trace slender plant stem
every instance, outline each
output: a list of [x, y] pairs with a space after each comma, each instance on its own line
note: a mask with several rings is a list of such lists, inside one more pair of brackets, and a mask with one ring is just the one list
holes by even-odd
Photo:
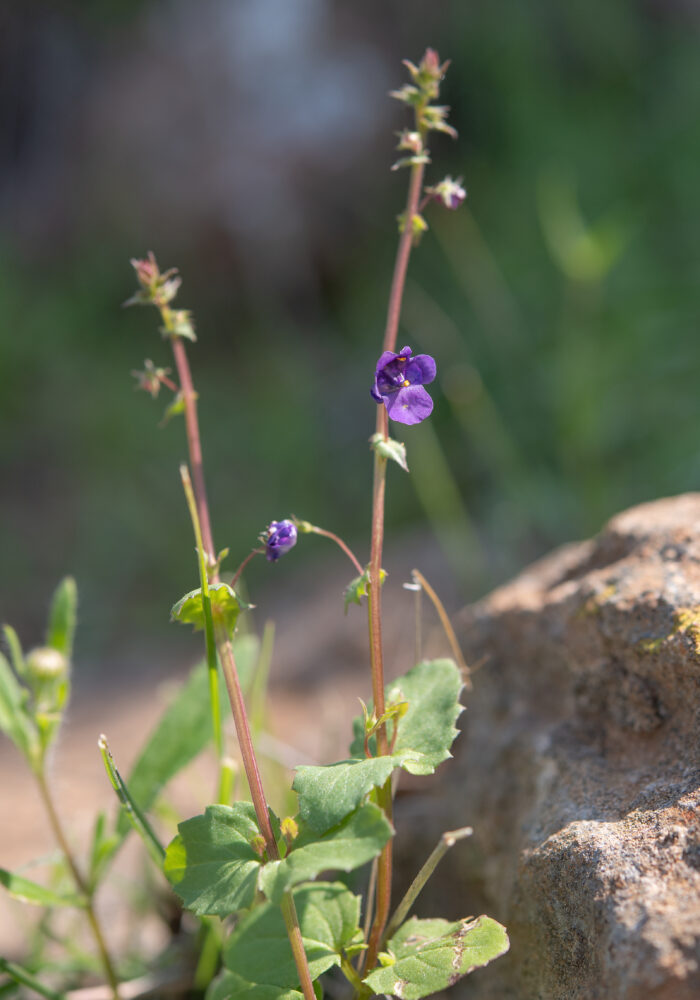
[[310, 526], [305, 529], [308, 533], [312, 533], [329, 539], [336, 543], [347, 556], [354, 566], [360, 576], [364, 573], [364, 569], [355, 555], [349, 547], [339, 536], [332, 532], [315, 526]]
[[[257, 819], [265, 844], [269, 860], [279, 860], [279, 853], [270, 822], [269, 812], [254, 749], [231, 642], [223, 624], [215, 621], [216, 636], [222, 668], [229, 695], [244, 766]], [[287, 892], [280, 903], [305, 1000], [316, 1000], [292, 894]]]
[[56, 809], [46, 777], [43, 770], [35, 772], [40, 794], [46, 810], [53, 833], [65, 858], [77, 888], [85, 898], [85, 910], [99, 953], [102, 965], [114, 999], [120, 1000], [118, 981], [102, 929], [93, 905], [93, 894], [85, 878], [81, 872], [65, 835], [60, 818]]
[[[204, 477], [202, 452], [197, 411], [197, 395], [194, 390], [188, 358], [182, 337], [174, 335], [170, 337], [185, 409], [185, 422], [195, 495], [204, 546], [208, 562], [208, 569], [215, 564], [215, 553]], [[162, 311], [164, 325], [173, 324], [168, 307]]]
[[[375, 451], [374, 468], [371, 548], [368, 594], [368, 608], [370, 639], [370, 653], [374, 707], [377, 717], [385, 713], [383, 657], [381, 626], [381, 570], [384, 528], [385, 485], [387, 460]], [[412, 218], [417, 214], [423, 179], [424, 168], [421, 163], [412, 166], [403, 230], [400, 237], [390, 292], [383, 346], [383, 351], [393, 351], [396, 343], [406, 276], [413, 240]], [[376, 911], [368, 943], [364, 969], [368, 970], [374, 967], [383, 937], [390, 910], [391, 896], [393, 843], [390, 839], [381, 852], [378, 863]], [[378, 801], [391, 821], [391, 779], [378, 793]], [[380, 405], [377, 412], [376, 432], [388, 439], [388, 415], [385, 407]], [[383, 724], [377, 731], [377, 749], [380, 756], [388, 753], [386, 728]]]
[[249, 554], [241, 563], [234, 574], [230, 586], [234, 589], [245, 568], [254, 557], [255, 555], [264, 554], [265, 550], [262, 548], [254, 548]]
[[420, 893], [443, 857], [452, 846], [458, 841], [472, 835], [474, 830], [470, 827], [465, 827], [457, 830], [445, 832], [411, 884], [392, 917], [387, 928], [386, 934], [387, 938], [391, 937], [404, 921]]
[[[210, 601], [201, 527], [189, 473], [186, 466], [181, 466], [180, 471], [193, 525], [197, 545], [206, 629], [212, 628], [231, 704], [240, 750], [259, 827], [265, 842], [267, 855], [270, 860], [279, 860], [279, 853], [270, 820], [269, 811], [253, 745], [247, 713], [238, 675], [232, 644], [226, 626], [219, 615], [214, 613]], [[288, 892], [280, 903], [305, 1000], [316, 1000], [293, 898]]]
[[214, 737], [220, 769], [224, 751], [219, 695], [218, 669], [215, 638], [210, 595], [207, 565], [197, 505], [188, 468], [183, 463], [180, 467], [180, 474], [193, 526], [197, 547], [203, 608], [205, 621], [205, 641]]
[[471, 689], [470, 669], [467, 664], [453, 628], [443, 604], [437, 594], [419, 570], [413, 569], [412, 574], [414, 579], [426, 593], [433, 604], [440, 619], [444, 631], [461, 672], [466, 687]]

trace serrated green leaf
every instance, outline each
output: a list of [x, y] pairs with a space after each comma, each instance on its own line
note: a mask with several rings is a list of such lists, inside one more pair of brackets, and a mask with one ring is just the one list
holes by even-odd
[[77, 589], [75, 581], [72, 577], [66, 577], [58, 586], [55, 591], [52, 600], [46, 639], [46, 645], [61, 652], [69, 661], [72, 655], [77, 613]]
[[[357, 940], [360, 900], [340, 883], [315, 883], [292, 890], [312, 980], [333, 966], [340, 964], [341, 952]], [[300, 984], [281, 910], [276, 904], [269, 902], [254, 909], [242, 919], [224, 946], [223, 957], [226, 967], [248, 982], [294, 988]]]
[[14, 629], [8, 625], [4, 625], [3, 630], [10, 655], [10, 659], [16, 675], [21, 678], [26, 676], [26, 670], [23, 653], [18, 635]]
[[240, 909], [249, 907], [254, 899], [260, 859], [250, 844], [260, 834], [252, 804], [240, 802], [232, 806], [220, 805], [208, 806], [204, 813], [178, 825], [179, 835], [168, 845], [164, 865], [164, 872], [186, 907], [199, 915], [213, 915], [226, 916]]
[[25, 709], [27, 694], [17, 680], [4, 656], [0, 653], [0, 728], [15, 744], [30, 762], [35, 760], [38, 750], [38, 735], [33, 723]]
[[[361, 575], [353, 579], [344, 591], [344, 610], [346, 615], [351, 602], [361, 606], [361, 598], [367, 596], [367, 589], [369, 581], [369, 566]], [[380, 569], [380, 581], [382, 586], [388, 574], [384, 569]]]
[[326, 766], [301, 766], [296, 769], [296, 775], [292, 787], [298, 794], [300, 817], [318, 834], [322, 834], [337, 824], [358, 806], [372, 788], [383, 785], [394, 769], [402, 765], [409, 759], [417, 759], [419, 755], [410, 750], [389, 756], [370, 758], [353, 758]]
[[[390, 438], [385, 438], [381, 432], [373, 435], [370, 439], [371, 446], [381, 457], [395, 462], [403, 469], [407, 472], [409, 472], [406, 455], [406, 449], [405, 444]], [[399, 165], [403, 162], [399, 160]]]
[[443, 920], [421, 920], [414, 918], [405, 923], [388, 943], [387, 951], [396, 960], [391, 964], [370, 973], [364, 981], [375, 993], [397, 996], [405, 1000], [419, 1000], [449, 987], [470, 972], [487, 964], [507, 951], [509, 943], [505, 928], [490, 918], [482, 915], [475, 920], [464, 920], [451, 923]]
[[0, 867], [0, 885], [4, 886], [12, 897], [26, 903], [47, 907], [62, 907], [69, 906], [82, 908], [85, 904], [85, 900], [74, 894], [63, 894], [55, 892]]
[[[414, 751], [421, 756], [408, 760], [401, 766], [410, 773], [420, 775], [432, 774], [439, 763], [452, 756], [449, 749], [458, 733], [454, 723], [463, 709], [459, 702], [459, 696], [463, 683], [459, 669], [452, 659], [438, 659], [430, 661], [423, 661], [406, 674], [385, 686], [385, 696], [387, 705], [397, 701], [408, 701], [408, 710], [398, 724], [398, 731], [393, 753]], [[354, 738], [349, 751], [355, 756], [362, 754], [364, 746], [364, 719], [356, 717], [353, 724]], [[373, 738], [369, 746], [375, 745]]]
[[218, 977], [213, 980], [206, 992], [205, 1000], [303, 1000], [303, 994], [298, 991], [277, 986], [248, 983], [239, 976], [228, 970], [224, 970]]
[[[180, 688], [153, 731], [135, 764], [127, 781], [130, 792], [134, 800], [143, 811], [148, 810], [165, 784], [200, 753], [211, 742], [213, 735], [210, 703], [208, 669], [206, 664], [199, 664]], [[128, 818], [120, 812], [117, 828], [123, 838], [131, 828]]]
[[312, 879], [322, 872], [332, 870], [350, 871], [360, 867], [378, 855], [393, 833], [393, 829], [381, 809], [372, 803], [366, 803], [353, 813], [343, 822], [318, 839], [310, 830], [302, 831], [293, 843], [287, 856], [282, 861], [271, 861], [264, 865], [260, 873], [258, 883], [265, 895], [274, 902], [279, 902], [285, 892], [293, 886]]
[[[238, 597], [233, 589], [228, 584], [223, 583], [210, 586], [209, 593], [214, 623], [222, 622], [231, 636], [234, 631], [239, 612], [249, 606]], [[201, 587], [183, 596], [171, 609], [171, 620], [193, 625], [196, 630], [203, 629], [205, 624]]]

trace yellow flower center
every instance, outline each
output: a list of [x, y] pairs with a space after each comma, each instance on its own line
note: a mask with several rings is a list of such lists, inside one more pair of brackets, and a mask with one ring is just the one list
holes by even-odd
[[407, 380], [404, 380], [402, 384], [402, 387], [406, 387], [410, 386], [411, 383]]

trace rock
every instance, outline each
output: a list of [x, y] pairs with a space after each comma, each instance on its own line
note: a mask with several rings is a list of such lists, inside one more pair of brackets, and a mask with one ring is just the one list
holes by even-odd
[[[397, 842], [398, 867], [409, 876], [424, 859], [442, 830], [470, 824], [475, 836], [452, 850], [417, 905], [420, 915], [462, 916], [485, 912], [506, 924], [512, 939], [508, 956], [469, 977], [449, 995], [484, 1000], [684, 1000], [700, 997], [700, 496], [690, 494], [637, 506], [613, 518], [598, 538], [558, 550], [459, 616], [459, 630], [468, 661], [477, 667], [453, 761], [442, 767], [431, 795], [432, 819], [425, 822], [425, 797], [406, 794], [397, 827], [411, 831]], [[411, 824], [410, 812], [420, 810], [420, 819]]]

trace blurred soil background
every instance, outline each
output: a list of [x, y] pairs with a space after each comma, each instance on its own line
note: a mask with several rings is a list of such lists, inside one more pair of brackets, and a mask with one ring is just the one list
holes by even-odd
[[[392, 174], [396, 130], [409, 122], [387, 92], [405, 80], [401, 58], [417, 60], [428, 44], [453, 61], [442, 94], [460, 138], [435, 137], [428, 181], [463, 175], [470, 199], [456, 214], [430, 209], [429, 230], [411, 263], [400, 341], [438, 358], [434, 418], [404, 433], [412, 476], [391, 469], [388, 496], [387, 600], [396, 602], [386, 634], [398, 674], [413, 626], [410, 599], [397, 587], [418, 564], [454, 611], [560, 541], [588, 536], [616, 511], [642, 501], [694, 489], [700, 480], [698, 315], [700, 204], [700, 4], [695, 0], [386, 1], [294, 0], [65, 0], [57, 3], [4, 0], [0, 15], [0, 620], [14, 624], [27, 648], [40, 643], [50, 593], [66, 572], [77, 577], [81, 603], [75, 670], [76, 700], [60, 755], [75, 741], [60, 781], [92, 809], [92, 785], [77, 784], [89, 754], [103, 783], [94, 739], [111, 722], [128, 763], [158, 711], [157, 687], [200, 657], [202, 639], [168, 623], [169, 606], [197, 583], [190, 527], [176, 468], [186, 454], [181, 417], [159, 426], [167, 401], [133, 393], [132, 368], [171, 363], [152, 310], [120, 310], [136, 285], [128, 259], [152, 249], [163, 267], [179, 266], [184, 280], [177, 304], [193, 310], [200, 340], [189, 351], [197, 389], [215, 541], [231, 548], [232, 571], [269, 521], [292, 513], [341, 533], [364, 561], [368, 555], [371, 462], [367, 443], [375, 418], [369, 388], [380, 345], [406, 174]], [[362, 611], [343, 619], [341, 593], [352, 572], [322, 539], [305, 539], [276, 567], [254, 559], [246, 576], [259, 628], [268, 617], [278, 620], [272, 720], [281, 738], [313, 757], [343, 752], [329, 717], [337, 696], [367, 692], [341, 668], [363, 669], [365, 626]], [[0, 865], [30, 858], [38, 818], [28, 780], [7, 744], [0, 747], [0, 786], [19, 813], [0, 833]]]

